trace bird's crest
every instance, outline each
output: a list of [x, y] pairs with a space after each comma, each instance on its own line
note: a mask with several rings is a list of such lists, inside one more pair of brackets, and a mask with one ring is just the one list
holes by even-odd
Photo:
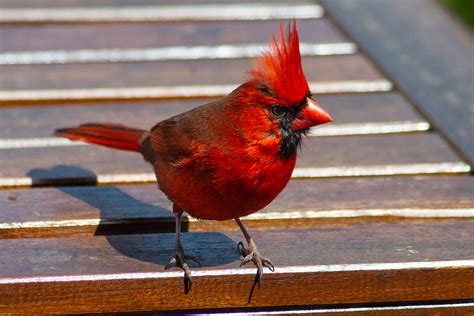
[[295, 20], [288, 25], [288, 35], [285, 36], [284, 24], [280, 23], [280, 35], [279, 42], [273, 35], [270, 46], [270, 49], [261, 56], [250, 71], [250, 75], [254, 79], [263, 81], [285, 104], [281, 105], [290, 105], [302, 101], [309, 91], [309, 87], [302, 69], [298, 34]]

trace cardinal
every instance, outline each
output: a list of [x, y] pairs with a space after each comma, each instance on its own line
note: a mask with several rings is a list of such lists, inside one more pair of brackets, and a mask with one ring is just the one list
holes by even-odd
[[151, 164], [156, 175], [159, 188], [172, 201], [175, 218], [176, 244], [174, 253], [166, 268], [177, 267], [184, 271], [184, 292], [188, 294], [192, 284], [191, 272], [188, 264], [191, 260], [199, 263], [197, 258], [186, 253], [180, 239], [181, 219], [184, 212], [198, 219], [223, 221], [234, 219], [242, 231], [247, 243], [246, 248], [241, 241], [237, 246], [242, 258], [241, 266], [253, 261], [257, 269], [254, 285], [261, 282], [264, 266], [274, 272], [274, 267], [270, 260], [262, 255], [240, 218], [261, 210], [273, 200], [284, 188], [290, 179], [296, 163], [298, 149], [304, 136], [311, 127], [332, 121], [331, 117], [314, 99], [302, 69], [297, 28], [295, 20], [288, 25], [288, 30], [285, 35], [284, 25], [280, 24], [280, 35], [278, 39], [273, 36], [269, 49], [258, 58], [249, 73], [249, 78], [224, 98], [198, 107], [158, 123], [149, 130], [105, 123], [93, 123], [55, 130], [56, 135], [93, 144], [141, 153], [144, 159]]

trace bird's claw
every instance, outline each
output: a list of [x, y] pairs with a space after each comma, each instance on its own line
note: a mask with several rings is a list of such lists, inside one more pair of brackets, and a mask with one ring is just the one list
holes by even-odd
[[192, 282], [191, 271], [189, 268], [187, 261], [191, 260], [197, 263], [200, 268], [201, 264], [197, 257], [185, 254], [181, 246], [176, 248], [175, 254], [165, 266], [165, 270], [175, 267], [181, 268], [184, 272], [184, 294], [188, 294], [192, 286]]
[[263, 267], [267, 267], [270, 271], [274, 272], [275, 268], [270, 259], [262, 256], [252, 240], [251, 241], [248, 248], [245, 248], [242, 242], [239, 242], [238, 247], [239, 251], [241, 255], [241, 267], [245, 265], [249, 262], [253, 262], [256, 266], [258, 270], [257, 273], [259, 276], [259, 284], [261, 280], [261, 275], [263, 275]]
[[260, 284], [262, 280], [263, 272], [263, 267], [267, 267], [270, 271], [274, 272], [275, 268], [270, 259], [263, 257], [257, 248], [253, 240], [250, 240], [248, 248], [245, 248], [242, 242], [238, 242], [238, 249], [241, 256], [241, 267], [245, 265], [250, 262], [253, 262], [257, 268], [257, 272], [255, 276], [254, 283], [250, 292], [249, 299], [249, 303], [250, 303], [252, 295], [256, 285], [260, 288]]

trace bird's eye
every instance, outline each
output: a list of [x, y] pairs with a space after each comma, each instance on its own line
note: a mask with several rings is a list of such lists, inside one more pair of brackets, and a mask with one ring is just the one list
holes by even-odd
[[270, 108], [270, 112], [274, 115], [278, 117], [280, 117], [286, 114], [287, 112], [287, 107], [282, 106], [278, 105], [272, 105]]

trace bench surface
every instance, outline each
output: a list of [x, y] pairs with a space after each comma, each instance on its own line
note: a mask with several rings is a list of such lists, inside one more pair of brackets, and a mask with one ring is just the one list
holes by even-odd
[[[26, 1], [0, 0], [0, 187], [0, 313], [24, 313], [199, 312], [376, 315], [474, 314], [474, 156], [472, 106], [472, 56], [472, 36], [438, 3], [422, 0], [412, 3], [368, 0], [262, 1], [256, 6], [250, 1], [202, 1], [140, 0], [62, 1]], [[241, 268], [236, 244], [244, 238], [234, 222], [199, 221], [186, 216], [183, 221], [183, 241], [187, 252], [201, 258], [202, 267], [193, 267], [193, 289], [184, 296], [181, 270], [163, 270], [174, 248], [174, 221], [170, 203], [157, 188], [151, 168], [137, 155], [68, 141], [51, 136], [54, 129], [92, 121], [115, 122], [144, 127], [225, 95], [244, 79], [253, 56], [291, 15], [297, 17], [305, 72], [318, 100], [334, 117], [334, 123], [312, 130], [305, 141], [292, 179], [281, 195], [264, 210], [243, 219], [260, 249], [276, 266], [275, 272], [265, 271], [262, 284], [248, 301], [256, 269], [249, 265]]]

